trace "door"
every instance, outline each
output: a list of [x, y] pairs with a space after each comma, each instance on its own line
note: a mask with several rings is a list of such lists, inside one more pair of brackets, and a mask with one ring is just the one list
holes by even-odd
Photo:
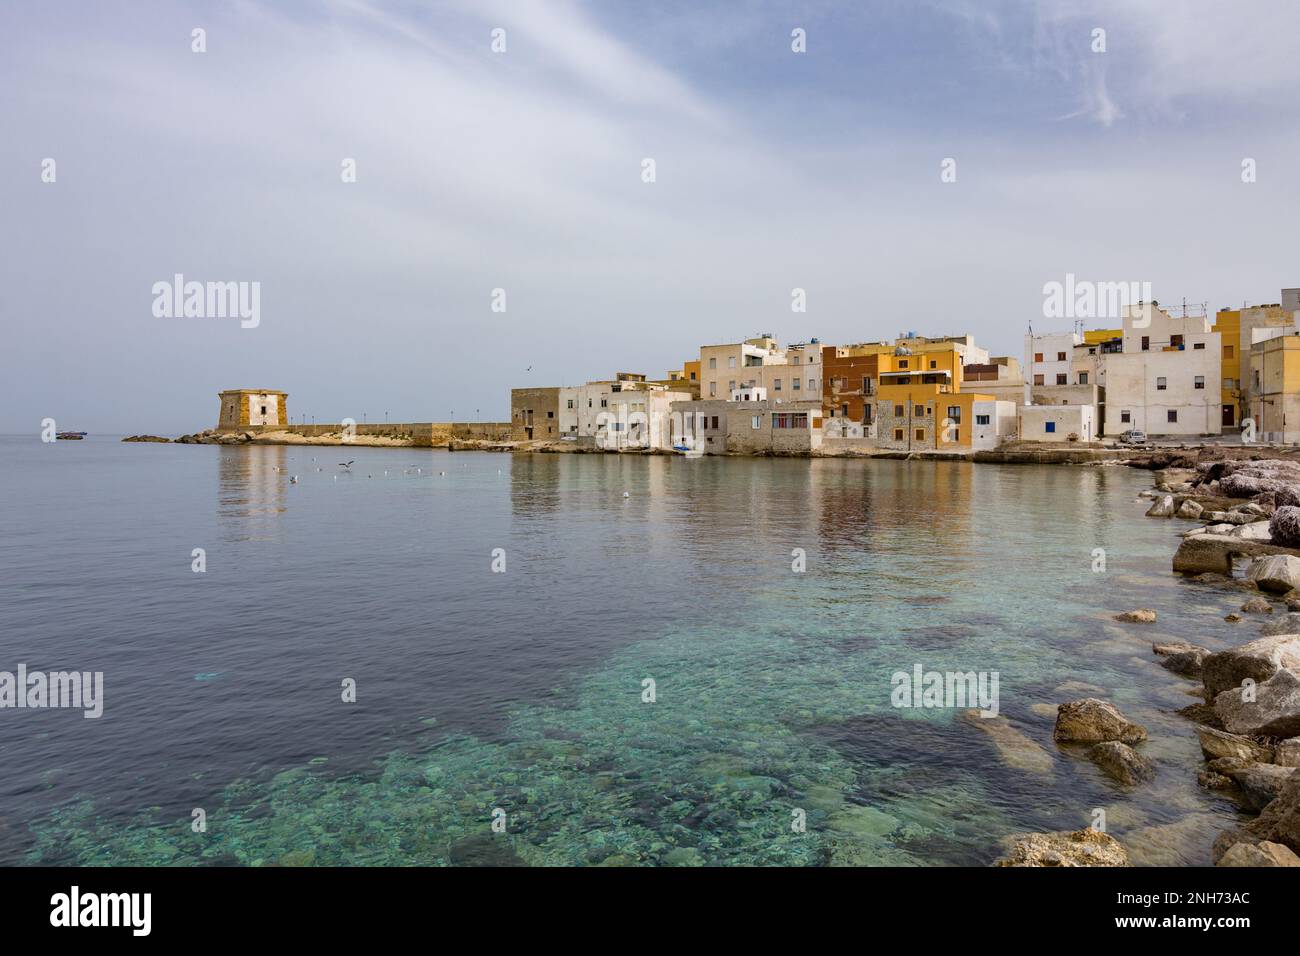
[[1234, 426], [1235, 406], [1231, 404], [1224, 404], [1222, 407], [1222, 426], [1230, 427]]

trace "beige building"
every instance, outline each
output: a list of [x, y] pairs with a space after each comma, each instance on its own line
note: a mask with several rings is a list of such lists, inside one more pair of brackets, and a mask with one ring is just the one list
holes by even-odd
[[687, 386], [675, 391], [661, 382], [651, 382], [638, 373], [617, 373], [615, 380], [591, 382], [581, 386], [560, 388], [558, 398], [559, 435], [566, 438], [591, 439], [597, 447], [612, 450], [647, 448], [670, 449], [672, 444], [673, 429], [670, 421], [673, 403], [691, 400], [692, 394]]
[[559, 387], [541, 387], [537, 388], [516, 388], [511, 390], [511, 434], [517, 440], [539, 440], [559, 438]]
[[251, 389], [236, 389], [219, 392], [220, 406], [218, 430], [227, 431], [248, 427], [288, 426], [287, 393], [282, 391]]
[[808, 343], [796, 343], [783, 350], [772, 336], [764, 335], [737, 343], [703, 346], [700, 350], [701, 400], [726, 399], [739, 387], [762, 387], [771, 399], [789, 402], [820, 401], [822, 384], [820, 343], [815, 339]]
[[963, 368], [963, 387], [989, 395], [998, 400], [1011, 402], [1013, 406], [1025, 404], [1027, 400], [1026, 384], [1021, 371], [1021, 364], [1018, 359], [1009, 356], [991, 357], [986, 363], [968, 363]]
[[1129, 429], [1140, 429], [1149, 435], [1182, 436], [1218, 435], [1221, 431], [1222, 413], [1220, 404], [1221, 338], [1205, 316], [1174, 317], [1154, 303], [1127, 307], [1124, 311], [1121, 352], [1098, 352], [1098, 359], [1105, 375], [1105, 434], [1118, 434]]
[[1300, 444], [1300, 334], [1285, 334], [1262, 338], [1252, 345], [1249, 356], [1251, 401], [1250, 417], [1254, 420], [1256, 441]]
[[[989, 397], [983, 397], [973, 400], [972, 407], [971, 450], [984, 450], [994, 448], [1007, 441], [1014, 440], [1018, 435], [1017, 402]], [[983, 382], [979, 391], [985, 391]]]
[[1043, 442], [1089, 442], [1097, 440], [1096, 409], [1090, 405], [1056, 405], [1034, 405], [1020, 406], [1017, 410], [1019, 440]]

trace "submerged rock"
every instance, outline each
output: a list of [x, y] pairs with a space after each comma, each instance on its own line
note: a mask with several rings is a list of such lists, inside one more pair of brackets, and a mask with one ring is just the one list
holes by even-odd
[[1123, 845], [1107, 834], [1093, 829], [1085, 829], [1077, 831], [1017, 834], [1008, 838], [1009, 850], [992, 865], [1000, 867], [1123, 867], [1129, 865], [1128, 855]]
[[1277, 619], [1266, 622], [1261, 626], [1260, 633], [1264, 636], [1291, 635], [1300, 634], [1300, 613], [1294, 612], [1288, 612], [1287, 614]]
[[1100, 769], [1114, 779], [1127, 786], [1135, 786], [1140, 783], [1148, 781], [1155, 777], [1155, 766], [1153, 762], [1139, 754], [1126, 744], [1116, 741], [1106, 741], [1094, 745], [1089, 750], [1089, 756]]
[[1061, 704], [1058, 708], [1057, 718], [1053, 736], [1057, 742], [1070, 743], [1095, 743], [1117, 740], [1130, 745], [1146, 739], [1147, 733], [1143, 727], [1130, 721], [1111, 703], [1095, 698], [1087, 698]]
[[1211, 761], [1208, 765], [1208, 770], [1229, 777], [1238, 787], [1251, 809], [1260, 811], [1279, 795], [1284, 785], [1295, 772], [1295, 768], [1289, 768], [1232, 757], [1222, 757]]
[[1240, 610], [1247, 613], [1255, 613], [1272, 614], [1274, 611], [1273, 605], [1264, 597], [1257, 595], [1250, 598], [1241, 606]]
[[1011, 725], [1005, 717], [983, 718], [976, 709], [963, 712], [963, 720], [990, 736], [1003, 762], [1012, 768], [1038, 774], [1052, 774], [1054, 761], [1051, 754], [1036, 742]]
[[1115, 619], [1122, 622], [1141, 623], [1155, 623], [1157, 619], [1157, 611], [1150, 609], [1137, 609], [1115, 615]]

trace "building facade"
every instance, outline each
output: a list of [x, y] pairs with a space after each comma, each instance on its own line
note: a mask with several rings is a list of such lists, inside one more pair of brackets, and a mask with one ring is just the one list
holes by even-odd
[[287, 409], [287, 392], [262, 389], [236, 389], [219, 392], [220, 408], [217, 430], [228, 431], [249, 427], [264, 427], [285, 426], [289, 425]]
[[558, 438], [560, 434], [559, 411], [560, 387], [542, 387], [538, 388], [515, 388], [511, 390], [511, 420], [512, 438], [519, 440], [541, 440]]

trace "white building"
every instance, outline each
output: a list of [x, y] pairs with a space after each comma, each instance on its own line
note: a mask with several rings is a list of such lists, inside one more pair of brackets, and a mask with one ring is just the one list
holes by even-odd
[[1019, 439], [1025, 441], [1056, 442], [1091, 442], [1097, 439], [1095, 407], [1089, 405], [1024, 405], [1017, 409]]
[[583, 386], [562, 387], [559, 392], [559, 425], [561, 437], [590, 438], [601, 448], [612, 449], [657, 448], [667, 450], [671, 448], [672, 432], [670, 420], [672, 402], [690, 401], [691, 393], [683, 391], [671, 391], [661, 384], [632, 380], [590, 382]]
[[1123, 320], [1122, 351], [1097, 355], [1104, 368], [1106, 394], [1107, 434], [1118, 434], [1129, 429], [1139, 429], [1150, 435], [1193, 436], [1220, 434], [1222, 418], [1220, 399], [1222, 356], [1220, 333], [1211, 331], [1210, 320], [1203, 316], [1173, 317], [1156, 304], [1126, 307]]
[[1017, 404], [1011, 401], [992, 399], [978, 399], [972, 402], [972, 417], [971, 446], [973, 450], [993, 448], [1017, 436]]
[[1071, 376], [1074, 357], [1074, 348], [1082, 343], [1082, 338], [1077, 332], [1065, 332], [1031, 335], [1025, 336], [1025, 360], [1023, 371], [1025, 381], [1031, 386], [1065, 386], [1075, 383]]

